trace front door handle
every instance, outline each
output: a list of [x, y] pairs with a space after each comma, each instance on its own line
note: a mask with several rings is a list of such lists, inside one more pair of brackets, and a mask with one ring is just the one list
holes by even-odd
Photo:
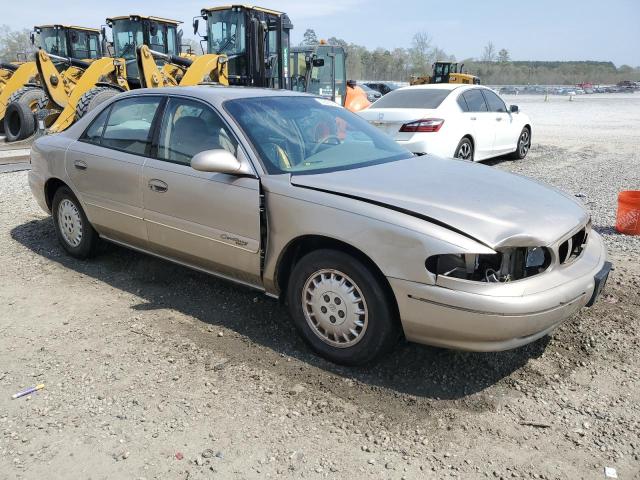
[[155, 192], [162, 193], [166, 192], [168, 189], [168, 185], [164, 182], [160, 180], [156, 179], [151, 179], [148, 183], [148, 187], [153, 191]]
[[497, 117], [496, 120], [497, 121], [499, 122], [503, 120], [502, 117]]
[[87, 166], [86, 162], [80, 160], [76, 160], [75, 162], [74, 160], [74, 167], [79, 170], [87, 170]]
[[478, 118], [475, 117], [470, 117], [470, 120], [474, 121]]

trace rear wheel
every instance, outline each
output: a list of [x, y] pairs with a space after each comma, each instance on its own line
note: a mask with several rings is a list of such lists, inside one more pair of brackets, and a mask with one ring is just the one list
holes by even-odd
[[78, 120], [96, 108], [101, 104], [122, 92], [118, 90], [110, 87], [96, 87], [89, 90], [81, 96], [77, 106], [76, 107], [76, 120]]
[[39, 103], [47, 96], [40, 87], [23, 87], [12, 94], [8, 100], [3, 125], [7, 141], [13, 142], [25, 139], [34, 134], [37, 126], [35, 116]]
[[288, 285], [288, 306], [295, 325], [305, 340], [317, 353], [331, 361], [339, 364], [354, 365], [370, 362], [390, 350], [397, 341], [399, 331], [393, 301], [379, 277], [366, 265], [350, 255], [334, 250], [317, 250], [303, 257], [295, 266]]
[[68, 187], [60, 187], [54, 195], [52, 206], [52, 214], [56, 232], [59, 241], [63, 248], [71, 255], [77, 258], [84, 259], [94, 255], [98, 241], [98, 237], [97, 233], [89, 222], [78, 200]]
[[468, 137], [464, 137], [460, 142], [457, 147], [454, 156], [456, 158], [464, 160], [473, 161], [474, 157], [474, 149], [473, 144]]
[[524, 159], [527, 155], [531, 145], [531, 132], [528, 127], [524, 127], [520, 134], [518, 139], [517, 150], [509, 155], [509, 158], [513, 159], [518, 160]]

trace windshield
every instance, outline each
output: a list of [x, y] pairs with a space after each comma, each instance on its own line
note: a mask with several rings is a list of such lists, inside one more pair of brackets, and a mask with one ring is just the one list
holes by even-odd
[[208, 21], [208, 53], [220, 54], [223, 53], [229, 55], [245, 53], [246, 49], [245, 38], [245, 17], [243, 12], [238, 11], [225, 10], [211, 12]]
[[129, 60], [134, 60], [136, 57], [136, 47], [144, 44], [142, 26], [140, 22], [129, 20], [119, 20], [114, 22], [113, 27], [113, 37], [115, 56], [119, 58], [123, 58]]
[[95, 59], [101, 57], [98, 34], [80, 30], [70, 30], [71, 44], [71, 52], [73, 57], [79, 59]]
[[325, 62], [323, 66], [313, 66], [311, 71], [310, 80], [308, 87], [307, 92], [316, 94], [333, 100], [333, 82], [335, 78], [335, 101], [341, 105], [345, 94], [346, 86], [345, 63], [345, 58], [344, 51], [340, 48], [319, 46], [316, 51], [316, 60], [320, 60], [320, 63]]
[[443, 101], [451, 92], [451, 90], [445, 89], [437, 89], [415, 88], [409, 88], [392, 91], [375, 102], [375, 108], [404, 108], [427, 109], [437, 109]]
[[60, 56], [67, 57], [69, 56], [65, 32], [64, 30], [49, 28], [43, 28], [40, 32], [40, 45], [47, 53]]
[[266, 97], [235, 99], [225, 102], [225, 107], [244, 131], [258, 152], [268, 173], [274, 174], [283, 173], [306, 174], [351, 169], [408, 158], [413, 155], [362, 119], [327, 99], [304, 96]]

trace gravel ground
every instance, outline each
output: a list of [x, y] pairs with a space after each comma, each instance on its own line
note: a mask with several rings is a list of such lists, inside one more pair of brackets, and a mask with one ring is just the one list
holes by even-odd
[[[27, 188], [27, 172], [6, 173], [0, 176], [0, 479], [29, 478], [99, 479], [310, 478], [500, 478], [603, 479], [605, 466], [615, 468], [620, 479], [640, 479], [640, 339], [639, 335], [640, 239], [613, 234], [616, 191], [640, 187], [636, 131], [640, 102], [638, 97], [579, 97], [574, 100], [517, 97], [514, 101], [533, 116], [535, 145], [525, 162], [493, 161], [494, 166], [538, 178], [574, 194], [582, 194], [597, 227], [604, 234], [616, 266], [605, 294], [593, 309], [585, 309], [547, 338], [511, 352], [476, 354], [404, 344], [377, 365], [358, 369], [339, 368], [313, 356], [296, 335], [282, 306], [255, 293], [168, 263], [107, 244], [96, 259], [85, 263], [70, 258], [57, 246], [51, 219], [38, 209]], [[46, 388], [31, 396], [11, 401], [10, 394], [42, 382]]]

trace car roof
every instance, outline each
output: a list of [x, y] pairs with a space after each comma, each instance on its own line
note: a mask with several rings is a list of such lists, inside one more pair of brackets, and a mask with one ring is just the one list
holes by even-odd
[[174, 94], [185, 95], [207, 101], [215, 105], [219, 105], [228, 100], [243, 98], [270, 97], [305, 97], [314, 96], [304, 93], [286, 90], [249, 87], [245, 87], [214, 85], [197, 85], [199, 86], [151, 88], [138, 89], [127, 92], [122, 96], [133, 96], [153, 94]]
[[454, 90], [459, 88], [468, 87], [478, 87], [479, 85], [456, 84], [444, 83], [439, 83], [437, 84], [433, 84], [417, 85], [405, 87], [402, 87], [402, 89], [428, 89], [449, 90]]

